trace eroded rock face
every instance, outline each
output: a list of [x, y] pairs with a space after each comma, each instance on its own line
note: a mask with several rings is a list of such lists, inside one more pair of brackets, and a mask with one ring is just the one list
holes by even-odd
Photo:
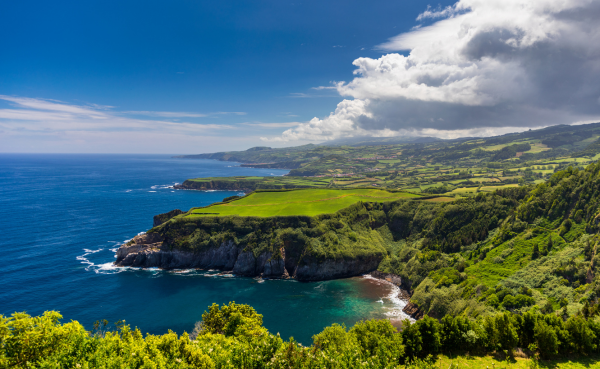
[[403, 309], [402, 311], [408, 315], [415, 319], [421, 319], [424, 315], [423, 313], [415, 303], [411, 302], [409, 302]]
[[118, 260], [114, 263], [118, 266], [121, 261], [128, 259], [130, 263], [135, 257], [129, 255], [135, 254], [149, 250], [155, 250], [160, 249], [163, 243], [163, 240], [161, 236], [155, 233], [149, 233], [136, 236], [129, 242], [120, 246], [116, 253], [117, 259]]
[[122, 245], [117, 251], [117, 259], [114, 265], [121, 266], [143, 267], [141, 268], [154, 267], [169, 269], [204, 268], [212, 269], [233, 270], [240, 251], [237, 246], [231, 241], [221, 244], [219, 247], [196, 253], [181, 251], [173, 251], [164, 246], [163, 238], [158, 234], [152, 233], [136, 236], [130, 243]]
[[288, 279], [289, 275], [285, 267], [285, 260], [281, 258], [277, 259], [273, 259], [266, 261], [263, 271], [263, 276], [268, 277], [282, 276]]
[[233, 270], [234, 273], [239, 275], [246, 276], [256, 276], [256, 264], [257, 260], [254, 256], [252, 252], [242, 252], [238, 257], [235, 263]]
[[[411, 290], [411, 285], [410, 281], [402, 279], [400, 276], [393, 274], [389, 273], [385, 273], [378, 271], [374, 271], [369, 274], [375, 278], [385, 280], [395, 285], [401, 289], [401, 294], [407, 295], [410, 297], [409, 291]], [[404, 295], [400, 297], [405, 298]]]
[[165, 247], [162, 237], [155, 233], [138, 235], [130, 242], [121, 246], [117, 251], [115, 265], [123, 267], [127, 266], [144, 268], [155, 267], [166, 269], [187, 269], [191, 268], [212, 269], [217, 269], [225, 271], [232, 271], [236, 274], [244, 276], [262, 276], [270, 278], [288, 278], [289, 276], [285, 269], [283, 259], [271, 260], [272, 256], [270, 252], [263, 253], [256, 258], [252, 252], [243, 252], [240, 247], [230, 241], [222, 243], [219, 247], [199, 252], [172, 251]]
[[351, 277], [367, 273], [376, 270], [383, 257], [374, 257], [347, 259], [332, 259], [318, 260], [313, 257], [304, 257], [296, 269], [295, 278], [301, 281], [312, 281]]
[[275, 256], [270, 252], [264, 252], [257, 256], [251, 251], [244, 251], [242, 247], [233, 243], [233, 241], [224, 242], [218, 247], [203, 251], [193, 252], [171, 250], [165, 245], [163, 237], [155, 232], [134, 237], [132, 241], [121, 246], [117, 251], [115, 265], [124, 267], [128, 266], [145, 268], [154, 267], [165, 269], [188, 269], [192, 268], [209, 269], [217, 269], [225, 271], [231, 271], [235, 274], [248, 277], [261, 276], [268, 278], [285, 278], [294, 277], [301, 281], [314, 281], [349, 277], [364, 274], [375, 270], [382, 258], [377, 256], [365, 258], [345, 259], [331, 259], [319, 260], [310, 256], [305, 256], [298, 261], [294, 260], [286, 260], [284, 250]]

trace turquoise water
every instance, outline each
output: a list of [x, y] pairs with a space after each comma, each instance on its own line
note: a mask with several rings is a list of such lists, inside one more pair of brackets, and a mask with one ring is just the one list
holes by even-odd
[[27, 155], [0, 154], [0, 314], [7, 315], [19, 310], [38, 315], [46, 310], [59, 310], [66, 320], [77, 320], [89, 328], [97, 319], [123, 320], [147, 333], [161, 334], [171, 329], [179, 333], [190, 331], [210, 304], [233, 301], [250, 304], [264, 316], [265, 326], [273, 333], [278, 332], [285, 338], [292, 336], [308, 345], [311, 336], [332, 323], [344, 323], [349, 326], [364, 318], [384, 318], [398, 311], [402, 303], [387, 296], [393, 293], [391, 286], [363, 277], [312, 283], [217, 276], [212, 271], [193, 271], [173, 272], [157, 270], [119, 269], [112, 267], [114, 251], [120, 244], [151, 227], [153, 215], [177, 208], [187, 211], [190, 207], [206, 205], [237, 193], [223, 191], [209, 192], [172, 190], [171, 185], [192, 177], [246, 175], [284, 175], [286, 170], [243, 168], [234, 163], [200, 160], [173, 159], [167, 156], [136, 155]]

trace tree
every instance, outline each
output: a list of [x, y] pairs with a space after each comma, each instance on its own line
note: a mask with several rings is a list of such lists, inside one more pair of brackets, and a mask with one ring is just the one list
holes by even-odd
[[545, 314], [548, 314], [553, 312], [554, 310], [552, 302], [549, 300], [548, 299], [542, 308], [541, 307], [541, 312]]
[[535, 340], [540, 351], [542, 357], [547, 358], [551, 355], [558, 353], [559, 341], [556, 333], [552, 326], [550, 326], [541, 318], [537, 320], [534, 331]]
[[570, 335], [570, 343], [573, 349], [582, 354], [586, 352], [591, 352], [596, 350], [597, 345], [595, 344], [596, 336], [589, 326], [587, 321], [580, 316], [576, 316], [568, 319], [566, 323], [566, 327]]
[[535, 244], [533, 248], [533, 250], [532, 254], [531, 259], [534, 260], [538, 258], [539, 258], [540, 254], [539, 248], [537, 244]]
[[417, 325], [412, 323], [407, 319], [403, 321], [402, 339], [404, 343], [406, 356], [410, 359], [414, 359], [420, 354], [422, 347], [423, 341]]
[[[426, 315], [425, 314], [424, 318], [416, 322], [415, 325], [417, 326], [421, 336], [423, 344], [423, 347], [427, 349], [427, 354], [432, 354], [434, 355], [438, 353], [441, 347], [441, 327], [437, 320]], [[427, 355], [422, 354], [423, 357]]]
[[563, 298], [560, 302], [560, 307], [564, 308], [567, 307], [569, 303], [567, 299], [565, 298]]
[[404, 355], [404, 346], [402, 342], [402, 335], [397, 332], [396, 328], [392, 326], [389, 320], [367, 320], [358, 323], [348, 332], [354, 336], [360, 347], [364, 358], [376, 358], [375, 360], [379, 361], [379, 366], [384, 367], [389, 363], [394, 361], [398, 362]]
[[486, 301], [489, 306], [496, 307], [500, 304], [500, 302], [496, 294], [491, 294], [487, 299]]
[[585, 260], [591, 260], [593, 254], [593, 250], [590, 244], [589, 240], [588, 239], [584, 248]]
[[251, 306], [231, 302], [227, 305], [220, 307], [215, 303], [206, 311], [202, 314], [202, 328], [199, 335], [208, 333], [217, 334], [223, 334], [226, 336], [258, 336], [268, 332], [262, 325], [262, 315], [258, 314]]
[[519, 339], [515, 325], [513, 323], [511, 314], [507, 313], [502, 314], [498, 314], [495, 318], [495, 323], [498, 334], [498, 342], [501, 349], [511, 351], [515, 348], [518, 343]]

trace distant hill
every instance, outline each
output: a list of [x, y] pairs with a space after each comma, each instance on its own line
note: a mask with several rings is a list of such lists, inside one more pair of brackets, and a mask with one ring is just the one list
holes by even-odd
[[429, 143], [444, 140], [433, 137], [412, 137], [406, 136], [404, 137], [359, 137], [343, 138], [325, 142], [318, 144], [325, 146], [366, 146], [389, 145], [411, 143]]
[[480, 138], [472, 137], [448, 140], [443, 140], [431, 137], [392, 137], [388, 138], [358, 137], [341, 139], [315, 145], [311, 144], [287, 148], [255, 147], [248, 150], [177, 156], [186, 159], [209, 159], [240, 162], [247, 166], [269, 168], [291, 169], [290, 175], [299, 176], [308, 176], [353, 173], [366, 173], [378, 170], [405, 172], [409, 168], [417, 166], [435, 165], [468, 168], [480, 167], [509, 169], [522, 167], [526, 162], [542, 165], [559, 158], [563, 163], [566, 159], [579, 158], [593, 159], [595, 155], [600, 153], [600, 123], [574, 126], [561, 125], [492, 137]]

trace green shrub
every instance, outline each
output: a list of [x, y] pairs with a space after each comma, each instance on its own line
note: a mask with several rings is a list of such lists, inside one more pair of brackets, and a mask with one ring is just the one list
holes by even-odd
[[539, 349], [542, 357], [547, 358], [553, 355], [558, 353], [559, 341], [556, 333], [553, 327], [548, 325], [543, 319], [539, 319], [536, 321], [534, 333], [537, 346]]

